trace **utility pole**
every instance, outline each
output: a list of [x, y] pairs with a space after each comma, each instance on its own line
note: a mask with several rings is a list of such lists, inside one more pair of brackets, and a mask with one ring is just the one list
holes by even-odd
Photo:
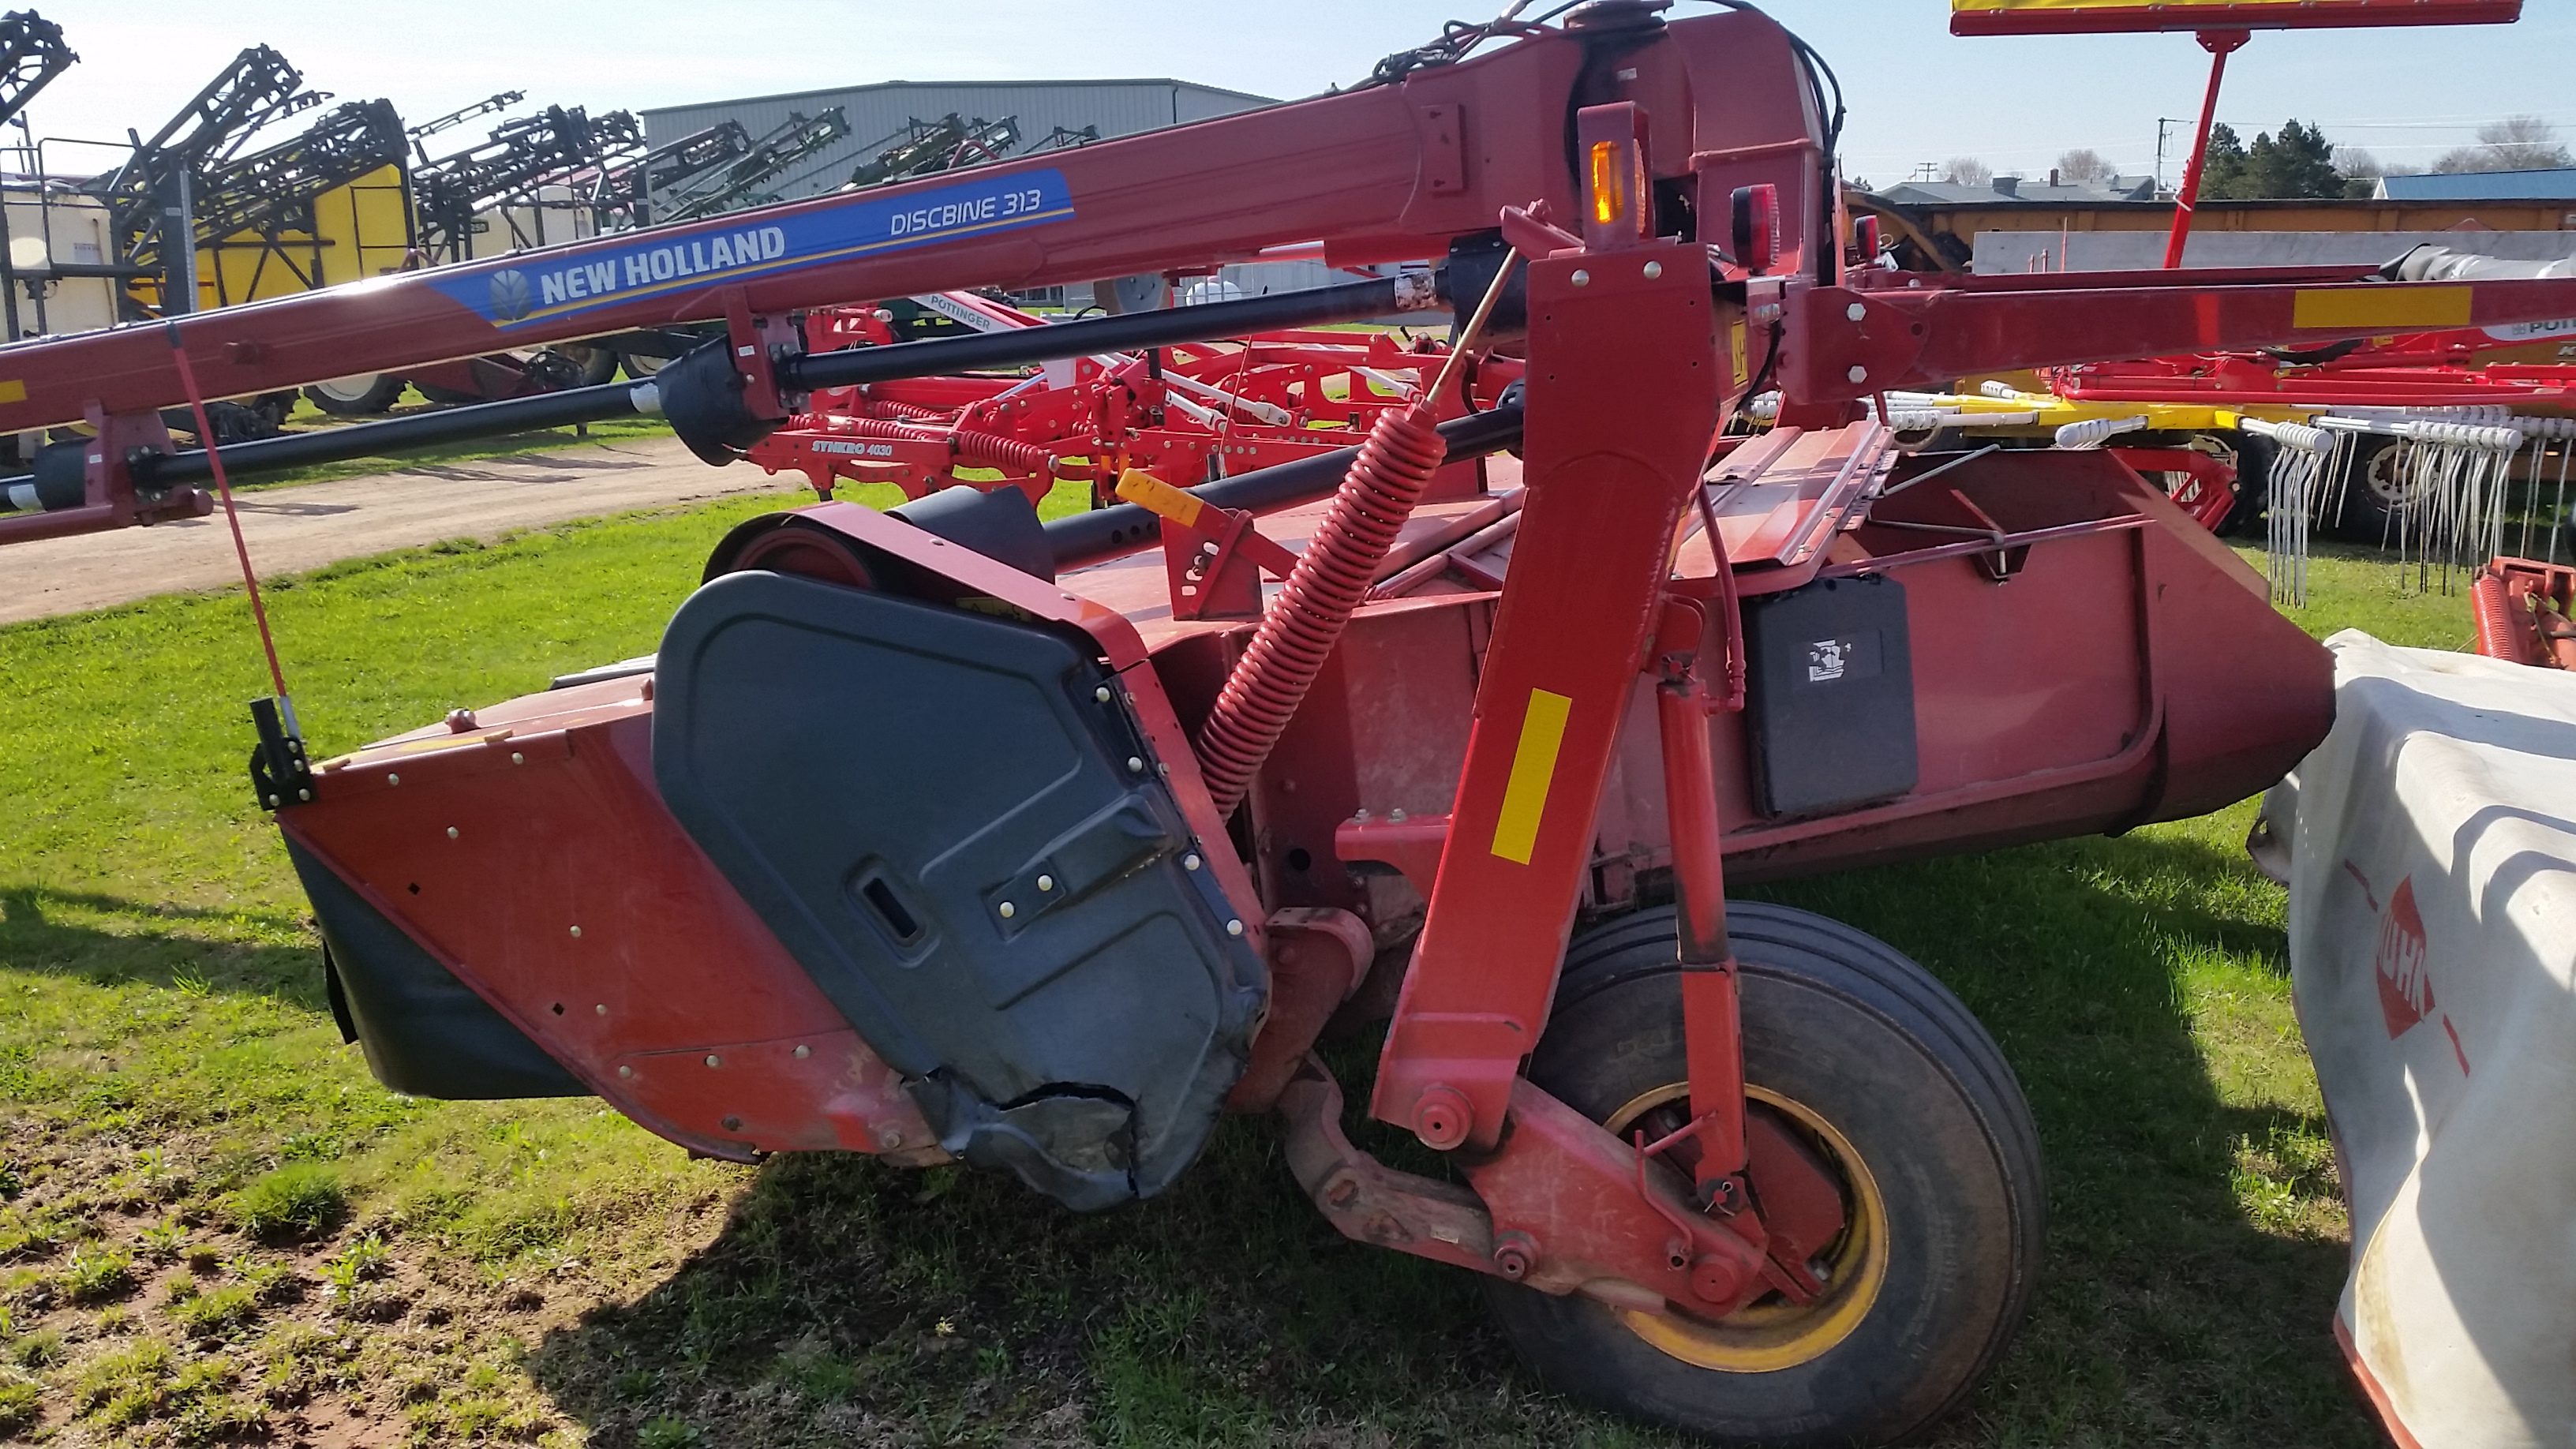
[[2158, 117], [2157, 121], [2158, 127], [2154, 181], [2155, 191], [2160, 199], [2165, 193], [2163, 169], [2167, 152], [2168, 136], [2172, 126], [2183, 123], [2183, 118]]

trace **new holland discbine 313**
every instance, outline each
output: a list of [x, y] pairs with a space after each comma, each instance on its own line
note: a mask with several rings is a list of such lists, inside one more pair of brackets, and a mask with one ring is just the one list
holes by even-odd
[[[2186, 817], [2266, 787], [2324, 734], [2332, 707], [2326, 655], [2267, 607], [2260, 579], [2107, 453], [1898, 454], [1871, 398], [1988, 371], [2381, 334], [2464, 308], [2477, 325], [2576, 315], [2576, 280], [2390, 285], [2349, 272], [1924, 278], [1849, 267], [1830, 156], [1840, 109], [1812, 52], [1758, 12], [1663, 20], [1658, 4], [1603, 0], [1552, 26], [1464, 27], [1350, 92], [925, 182], [411, 275], [178, 321], [0, 349], [0, 427], [95, 424], [32, 479], [67, 525], [174, 506], [219, 460], [168, 451], [161, 406], [627, 328], [722, 318], [730, 334], [638, 386], [618, 385], [224, 450], [237, 469], [480, 429], [656, 409], [709, 462], [734, 461], [822, 390], [1104, 356], [1448, 305], [1463, 359], [1375, 418], [1363, 447], [1226, 476], [1126, 474], [1123, 503], [1041, 525], [1023, 488], [946, 489], [888, 514], [837, 501], [757, 519], [721, 541], [657, 655], [334, 757], [309, 759], [284, 699], [261, 700], [253, 777], [314, 903], [341, 1019], [386, 1084], [449, 1098], [589, 1093], [694, 1152], [859, 1151], [911, 1166], [963, 1159], [1081, 1210], [1152, 1196], [1190, 1165], [1222, 1111], [1278, 1112], [1296, 1180], [1344, 1234], [1484, 1275], [1510, 1337], [1549, 1380], [1631, 1413], [1719, 1438], [1836, 1443], [1902, 1437], [1960, 1400], [2007, 1341], [2041, 1257], [2042, 1167], [2014, 1074], [1958, 1001], [1890, 947], [1812, 914], [1726, 902], [1722, 876], [1765, 878]], [[1199, 269], [1306, 241], [1340, 265], [1435, 262], [1436, 270], [1302, 293], [914, 343], [809, 352], [794, 313], [860, 299]], [[1386, 1167], [1344, 1137], [1342, 1090], [1310, 1050], [1329, 1018], [1365, 1018], [1392, 1015], [1365, 1110], [1446, 1155], [1440, 1179]], [[1780, 425], [1748, 442], [1721, 430], [1743, 397], [1777, 387]]]

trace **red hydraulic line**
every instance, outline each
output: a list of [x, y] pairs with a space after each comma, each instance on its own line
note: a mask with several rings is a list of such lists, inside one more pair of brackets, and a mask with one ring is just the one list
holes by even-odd
[[2248, 42], [2251, 32], [2241, 30], [2206, 30], [2198, 32], [2198, 42], [2214, 56], [2193, 150], [2177, 196], [2176, 213], [2163, 265], [2166, 270], [2179, 269], [2189, 236], [2228, 55]]

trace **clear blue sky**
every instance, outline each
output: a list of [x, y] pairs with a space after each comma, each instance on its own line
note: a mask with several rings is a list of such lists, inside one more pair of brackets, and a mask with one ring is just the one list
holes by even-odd
[[[308, 84], [350, 98], [389, 96], [415, 122], [508, 88], [541, 102], [628, 109], [890, 79], [1014, 79], [1167, 75], [1285, 99], [1361, 78], [1379, 56], [1431, 37], [1445, 18], [1484, 19], [1502, 0], [1324, 0], [1254, 6], [1225, 0], [724, 0], [622, 0], [415, 0], [371, 5], [223, 6], [165, 0], [32, 0], [83, 57], [30, 108], [38, 135], [110, 137], [157, 128], [245, 44], [273, 44], [304, 70]], [[2160, 116], [2196, 116], [2207, 59], [2185, 35], [1964, 40], [1947, 36], [1944, 0], [1774, 0], [1767, 8], [1818, 47], [1841, 75], [1853, 109], [1845, 150], [1851, 173], [1886, 185], [1918, 163], [1972, 154], [2000, 171], [2043, 172], [2064, 149], [2089, 146], [2131, 172], [2148, 168]], [[2576, 49], [2576, 0], [2530, 0], [2518, 26], [2261, 34], [2233, 60], [2220, 116], [2249, 134], [2294, 115], [2390, 161], [2423, 165], [2503, 113], [2539, 113], [2576, 139], [2576, 101], [2564, 76]]]

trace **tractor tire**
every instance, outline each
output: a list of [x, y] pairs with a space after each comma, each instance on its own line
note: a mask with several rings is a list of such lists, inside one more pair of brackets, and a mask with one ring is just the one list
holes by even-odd
[[[1772, 1115], [1819, 1155], [1842, 1186], [1849, 1226], [1811, 1265], [1827, 1289], [1805, 1307], [1771, 1294], [1720, 1322], [1647, 1314], [1488, 1278], [1488, 1300], [1517, 1351], [1551, 1386], [1597, 1405], [1723, 1444], [1840, 1445], [1895, 1442], [1926, 1429], [1959, 1405], [1996, 1361], [2021, 1319], [2041, 1265], [2045, 1189], [2035, 1130], [2015, 1076], [1988, 1035], [1957, 1000], [1918, 965], [1870, 936], [1813, 914], [1767, 904], [1731, 903], [1728, 920], [1737, 956], [1749, 1112]], [[1669, 908], [1635, 914], [1579, 937], [1570, 949], [1553, 1017], [1528, 1066], [1533, 1082], [1624, 1137], [1641, 1126], [1652, 1137], [1687, 1122], [1687, 1090], [1674, 913]]]
[[390, 410], [404, 390], [405, 380], [397, 376], [380, 374], [363, 374], [329, 380], [305, 387], [302, 394], [318, 408], [335, 416], [355, 417], [380, 415]]
[[2347, 482], [2342, 491], [2342, 506], [2330, 529], [2335, 536], [2356, 543], [2381, 546], [2396, 539], [2396, 518], [2407, 502], [2407, 490], [2397, 472], [2404, 455], [2401, 439], [2364, 433], [2349, 456]]
[[614, 381], [618, 375], [621, 358], [616, 349], [601, 344], [585, 343], [559, 343], [549, 349], [565, 358], [575, 370], [575, 375], [564, 385], [572, 387], [596, 386]]
[[2221, 537], [2259, 537], [2264, 534], [2266, 513], [2270, 505], [2270, 475], [2279, 451], [2273, 440], [2244, 431], [2215, 435], [2232, 456], [2236, 472], [2236, 500], [2215, 531]]

